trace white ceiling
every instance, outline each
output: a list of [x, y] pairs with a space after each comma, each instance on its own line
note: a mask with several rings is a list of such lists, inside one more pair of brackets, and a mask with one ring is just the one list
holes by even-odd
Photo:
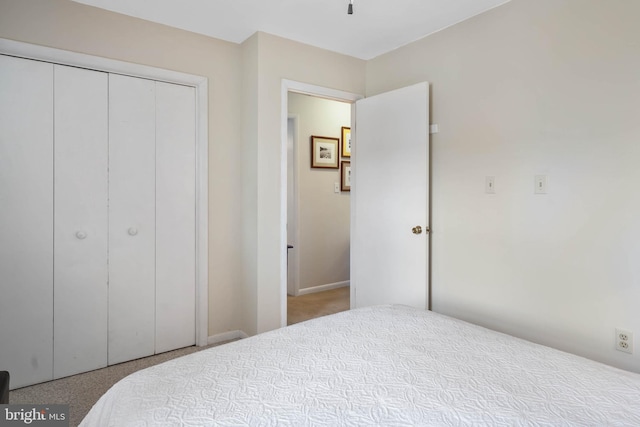
[[433, 33], [511, 0], [354, 0], [354, 15], [347, 15], [348, 0], [74, 0], [74, 1], [236, 43], [241, 43], [257, 31], [261, 31], [307, 44], [367, 60], [375, 57]]

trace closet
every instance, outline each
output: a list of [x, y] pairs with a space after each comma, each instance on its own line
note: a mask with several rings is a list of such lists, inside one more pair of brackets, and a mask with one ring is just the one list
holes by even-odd
[[0, 54], [0, 369], [11, 372], [13, 388], [71, 375], [162, 352], [195, 344], [196, 264], [196, 106], [194, 87], [14, 57]]

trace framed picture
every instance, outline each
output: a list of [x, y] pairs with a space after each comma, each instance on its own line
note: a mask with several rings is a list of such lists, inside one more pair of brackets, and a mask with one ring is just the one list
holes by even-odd
[[351, 155], [351, 131], [350, 127], [343, 127], [341, 128], [342, 142], [342, 157], [350, 157]]
[[335, 138], [318, 136], [311, 136], [311, 168], [328, 168], [339, 169], [339, 164], [338, 158], [339, 156], [339, 139]]
[[341, 191], [350, 191], [351, 185], [351, 168], [350, 161], [341, 161]]

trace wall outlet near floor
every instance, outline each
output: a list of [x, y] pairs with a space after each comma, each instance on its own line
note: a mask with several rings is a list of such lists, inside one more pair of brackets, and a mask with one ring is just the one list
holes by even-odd
[[633, 353], [633, 332], [627, 330], [616, 328], [615, 332], [616, 334], [616, 348], [617, 350], [631, 354]]

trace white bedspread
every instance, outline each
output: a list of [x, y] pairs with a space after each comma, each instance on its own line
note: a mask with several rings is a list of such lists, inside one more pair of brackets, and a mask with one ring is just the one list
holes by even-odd
[[378, 425], [382, 426], [445, 425], [531, 425], [640, 426], [640, 375], [628, 372], [430, 312], [399, 306], [382, 306], [354, 310], [306, 322], [186, 356], [134, 373], [113, 386], [97, 403], [83, 421], [82, 426], [158, 426], [169, 425], [202, 426], [209, 425], [232, 426]]

